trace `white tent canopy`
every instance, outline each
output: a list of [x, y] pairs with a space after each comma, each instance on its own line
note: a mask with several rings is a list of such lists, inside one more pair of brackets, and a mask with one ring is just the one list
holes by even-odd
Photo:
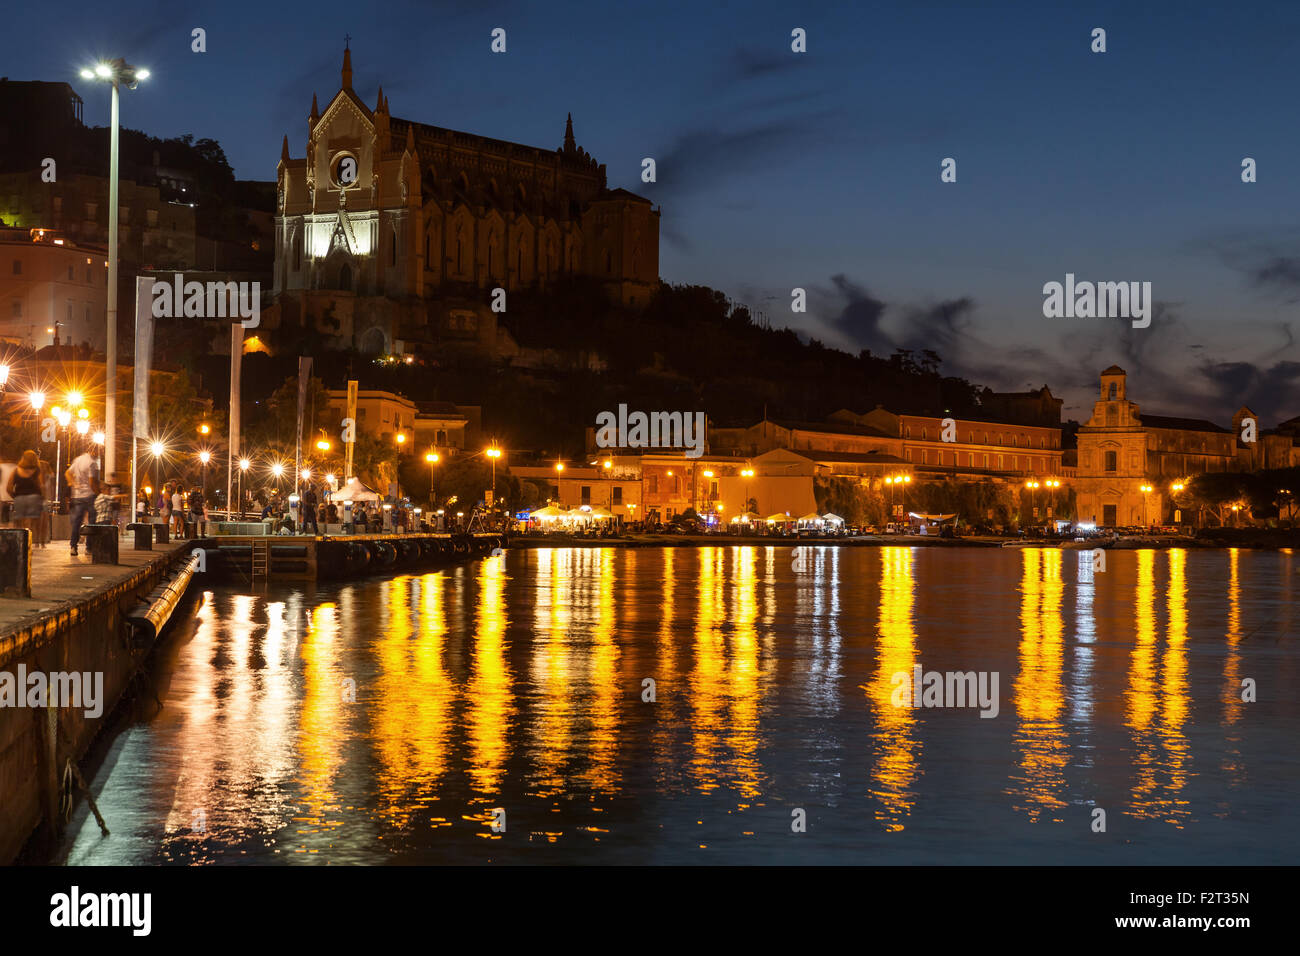
[[843, 518], [833, 513], [829, 512], [822, 516], [825, 521], [831, 524], [838, 525], [842, 525], [845, 523]]
[[932, 523], [939, 523], [955, 519], [958, 515], [954, 514], [928, 514], [913, 512], [909, 512], [910, 516], [919, 520]]
[[796, 520], [785, 513], [778, 513], [769, 516], [765, 519], [767, 523], [771, 523], [775, 524], [782, 523], [792, 523]]
[[378, 494], [361, 483], [358, 478], [352, 477], [343, 487], [329, 495], [329, 500], [335, 503], [351, 502], [377, 502], [381, 499]]

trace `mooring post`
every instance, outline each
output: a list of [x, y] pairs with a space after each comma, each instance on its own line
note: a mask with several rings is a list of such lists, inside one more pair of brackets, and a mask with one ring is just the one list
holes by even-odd
[[0, 596], [23, 598], [31, 598], [31, 566], [32, 532], [25, 528], [0, 528]]

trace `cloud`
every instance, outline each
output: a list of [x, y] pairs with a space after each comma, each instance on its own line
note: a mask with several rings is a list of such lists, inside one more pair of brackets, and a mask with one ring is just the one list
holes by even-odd
[[1300, 230], [1284, 229], [1261, 235], [1257, 232], [1228, 231], [1186, 243], [1188, 250], [1195, 254], [1210, 255], [1216, 258], [1226, 267], [1242, 276], [1247, 287], [1265, 294], [1278, 296], [1288, 303], [1300, 301]]
[[[1115, 363], [1129, 372], [1132, 396], [1148, 413], [1209, 419], [1222, 424], [1244, 403], [1270, 423], [1300, 414], [1300, 363], [1284, 354], [1296, 348], [1290, 323], [1265, 325], [1274, 340], [1250, 355], [1232, 355], [1233, 342], [1203, 342], [1204, 328], [1194, 328], [1183, 318], [1181, 302], [1154, 301], [1150, 328], [1134, 329], [1129, 319], [1091, 320], [1050, 330], [1043, 342], [1018, 341], [1005, 320], [981, 314], [976, 299], [960, 295], [928, 303], [890, 303], [875, 294], [866, 282], [841, 273], [831, 276], [828, 283], [808, 288], [809, 314], [794, 317], [795, 330], [851, 352], [866, 349], [883, 358], [897, 349], [931, 350], [942, 356], [942, 371], [997, 390], [1022, 390], [1046, 384], [1066, 402], [1065, 418], [1087, 419], [1096, 396], [1098, 372]], [[763, 299], [761, 290], [749, 297]], [[1258, 341], [1253, 334], [1240, 340]], [[1240, 323], [1233, 330], [1244, 333]]]
[[798, 68], [806, 58], [787, 49], [785, 52], [775, 52], [769, 49], [756, 49], [748, 47], [735, 49], [727, 61], [724, 78], [732, 82], [751, 80], [756, 78], [786, 73]]

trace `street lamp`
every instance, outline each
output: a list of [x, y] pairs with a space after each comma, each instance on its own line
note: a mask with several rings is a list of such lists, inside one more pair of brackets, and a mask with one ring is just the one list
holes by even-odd
[[0, 363], [0, 393], [2, 393], [6, 386], [9, 378], [11, 369], [9, 365]]
[[492, 492], [495, 506], [496, 491], [495, 490], [495, 468], [496, 460], [500, 458], [502, 454], [502, 450], [498, 447], [493, 446], [488, 448], [485, 453], [491, 460], [492, 466]]
[[[155, 470], [155, 483], [161, 486], [160, 469], [160, 460], [165, 452], [165, 447], [163, 443], [159, 441], [153, 441], [150, 446], [150, 451], [154, 458]], [[108, 454], [106, 451], [106, 458]]]
[[115, 472], [117, 361], [116, 351], [118, 299], [119, 215], [118, 197], [119, 187], [119, 86], [125, 84], [130, 91], [136, 89], [139, 81], [147, 79], [150, 74], [148, 70], [134, 67], [120, 57], [96, 64], [93, 71], [86, 69], [81, 70], [81, 77], [90, 80], [99, 79], [109, 81], [112, 90], [111, 107], [109, 208], [109, 251], [107, 301], [106, 358], [106, 402], [105, 411], [106, 441], [105, 462], [107, 472]]
[[38, 413], [43, 409], [46, 397], [43, 391], [33, 391], [28, 394], [29, 402], [34, 411]]
[[211, 453], [206, 450], [202, 450], [198, 456], [202, 466], [202, 491], [205, 502], [206, 500], [206, 475], [207, 467], [211, 459]]
[[239, 512], [242, 519], [244, 509], [244, 500], [242, 494], [242, 480], [245, 472], [247, 472], [251, 466], [251, 460], [245, 457], [239, 459], [238, 465], [240, 470], [239, 474], [237, 491], [239, 504]]
[[430, 507], [432, 508], [436, 501], [434, 494], [434, 467], [440, 460], [440, 456], [435, 452], [432, 451], [426, 454], [425, 459], [430, 467]]
[[1149, 484], [1144, 484], [1139, 487], [1144, 496], [1143, 521], [1145, 526], [1149, 526], [1149, 515], [1148, 510], [1149, 494], [1155, 489]]

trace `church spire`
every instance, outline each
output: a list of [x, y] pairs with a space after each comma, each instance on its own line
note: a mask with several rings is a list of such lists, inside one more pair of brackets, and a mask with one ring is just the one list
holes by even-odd
[[377, 102], [375, 112], [385, 112], [385, 104], [382, 86], [380, 84], [378, 91]]
[[573, 131], [572, 120], [572, 116], [570, 111], [566, 123], [566, 128], [563, 147], [566, 152], [573, 152], [576, 147]]
[[345, 46], [342, 70], [341, 75], [342, 89], [351, 90], [352, 86], [352, 67], [350, 53], [350, 49]]
[[287, 163], [290, 159], [289, 147], [287, 134], [285, 134], [283, 139], [282, 148], [281, 161]]
[[313, 92], [313, 99], [311, 111], [311, 118], [313, 122], [319, 119], [319, 112], [316, 94]]

